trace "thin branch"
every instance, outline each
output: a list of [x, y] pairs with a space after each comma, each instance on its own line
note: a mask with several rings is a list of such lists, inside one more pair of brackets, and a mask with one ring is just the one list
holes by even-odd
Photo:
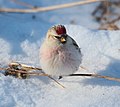
[[108, 76], [104, 76], [96, 74], [72, 74], [69, 76], [87, 76], [99, 78], [103, 78], [109, 80], [120, 82], [120, 78], [116, 78]]
[[[43, 73], [34, 72], [30, 72], [18, 70], [15, 70], [10, 68], [8, 69], [9, 68], [6, 69], [0, 68], [0, 70], [5, 70], [14, 71], [11, 73], [16, 73], [14, 72], [28, 74], [30, 76], [46, 76], [50, 78], [56, 82], [56, 83], [60, 85], [64, 88], [65, 88], [65, 87], [53, 78], [49, 75], [42, 72]], [[109, 76], [105, 76], [97, 74], [72, 74], [68, 76], [86, 76], [99, 78], [103, 78], [109, 80], [120, 82], [120, 78], [111, 77]]]
[[20, 5], [30, 8], [34, 8], [35, 7], [27, 3], [16, 0], [10, 0], [13, 2]]
[[[16, 75], [18, 73], [31, 76], [46, 76], [51, 79], [55, 82], [60, 86], [63, 88], [65, 88], [65, 86], [64, 86], [56, 80], [49, 75], [44, 73], [45, 72], [38, 73], [40, 72], [31, 72], [20, 70], [18, 70], [10, 68], [0, 68], [0, 70], [8, 71], [8, 73], [10, 73], [12, 75]], [[36, 68], [35, 66], [35, 69], [31, 67], [32, 69], [37, 70], [42, 70], [40, 68]]]
[[50, 76], [47, 76], [53, 80], [59, 85], [63, 88], [65, 88], [65, 86], [64, 86], [56, 80]]
[[118, 16], [118, 17], [110, 22], [107, 22], [111, 24], [112, 23], [114, 23], [120, 20], [120, 16]]
[[[49, 75], [44, 73], [41, 68], [33, 67], [28, 65], [17, 63], [19, 62], [13, 62], [11, 63], [10, 63], [8, 68], [0, 68], [0, 70], [2, 70], [7, 71], [7, 75], [13, 75], [14, 76], [18, 74], [26, 76], [46, 76], [53, 80], [59, 85], [63, 88], [65, 88], [63, 85]], [[86, 76], [99, 78], [103, 78], [109, 80], [120, 82], [120, 78], [111, 77], [109, 76], [105, 76], [97, 74], [72, 74], [68, 76]], [[41, 71], [41, 73], [37, 72], [29, 72], [33, 70], [37, 70]], [[81, 67], [82, 69], [87, 70], [88, 70], [88, 69], [82, 66]]]
[[82, 1], [70, 3], [67, 4], [57, 5], [46, 7], [42, 7], [31, 9], [23, 9], [13, 8], [15, 9], [11, 8], [0, 8], [0, 12], [5, 12], [14, 13], [18, 12], [16, 13], [34, 13], [38, 12], [49, 11], [63, 8], [67, 8], [76, 6], [80, 5], [84, 5], [90, 3], [96, 2], [107, 1], [105, 0], [85, 0], [87, 1]]

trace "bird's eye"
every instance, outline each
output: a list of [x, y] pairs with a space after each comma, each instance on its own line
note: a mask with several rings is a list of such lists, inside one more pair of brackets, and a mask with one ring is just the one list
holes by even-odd
[[54, 36], [55, 38], [60, 39], [62, 37], [56, 36]]

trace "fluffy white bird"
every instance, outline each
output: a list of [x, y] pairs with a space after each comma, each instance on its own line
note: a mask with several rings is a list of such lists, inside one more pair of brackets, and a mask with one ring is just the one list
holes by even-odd
[[41, 67], [45, 73], [50, 75], [51, 76], [59, 76], [59, 77], [72, 74], [78, 70], [81, 62], [82, 60], [82, 56], [81, 51], [79, 47], [75, 41], [66, 33], [66, 28], [62, 25], [58, 25], [54, 26], [48, 30], [46, 37], [41, 46], [40, 51], [40, 61]]

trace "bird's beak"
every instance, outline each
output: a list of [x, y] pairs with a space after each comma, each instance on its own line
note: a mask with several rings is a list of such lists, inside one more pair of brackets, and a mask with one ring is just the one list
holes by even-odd
[[65, 43], [66, 42], [66, 38], [65, 37], [61, 37], [60, 40], [61, 43]]
[[67, 42], [67, 34], [63, 34], [62, 36], [61, 34], [60, 42], [64, 44], [65, 43]]
[[64, 43], [62, 44], [66, 43], [67, 39], [67, 35], [62, 35], [60, 36], [53, 36], [56, 38], [62, 43]]

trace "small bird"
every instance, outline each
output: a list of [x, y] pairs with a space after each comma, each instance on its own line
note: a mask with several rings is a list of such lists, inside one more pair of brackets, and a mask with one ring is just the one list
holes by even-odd
[[58, 76], [60, 79], [62, 76], [66, 76], [70, 75], [74, 73], [78, 70], [82, 60], [82, 56], [81, 51], [79, 47], [73, 38], [72, 38], [67, 34], [66, 29], [63, 25], [58, 25], [51, 27], [48, 31], [46, 37], [43, 42], [40, 48], [40, 62], [42, 70], [47, 74], [51, 76]]

